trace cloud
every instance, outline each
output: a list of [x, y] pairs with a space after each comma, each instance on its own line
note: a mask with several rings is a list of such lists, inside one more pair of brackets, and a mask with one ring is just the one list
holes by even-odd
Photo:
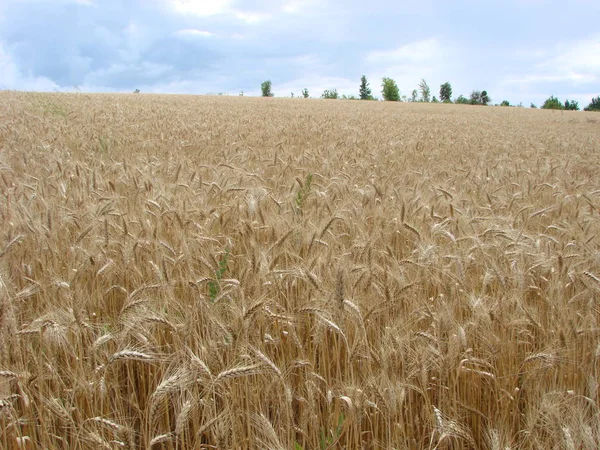
[[507, 78], [505, 82], [508, 84], [527, 84], [550, 83], [566, 82], [575, 83], [592, 83], [596, 81], [597, 77], [593, 75], [573, 72], [560, 71], [560, 74], [532, 74], [524, 76], [511, 78]]
[[45, 77], [35, 76], [29, 73], [23, 73], [11, 58], [0, 43], [0, 89], [15, 90], [50, 91], [56, 91], [59, 86], [51, 80]]
[[587, 105], [592, 97], [597, 97], [598, 93], [590, 95], [600, 82], [600, 34], [595, 34], [582, 39], [559, 42], [544, 51], [536, 51], [531, 58], [533, 62], [529, 70], [507, 76], [499, 83], [497, 89], [507, 96], [516, 93], [541, 103], [552, 94], [563, 100], [567, 98], [579, 101], [581, 106]]
[[175, 11], [180, 14], [186, 15], [190, 14], [199, 17], [208, 17], [229, 12], [231, 8], [232, 0], [212, 0], [208, 1], [202, 0], [171, 0], [169, 2]]
[[529, 83], [549, 83], [566, 82], [574, 84], [585, 84], [594, 83], [600, 80], [600, 33], [587, 39], [557, 44], [553, 52], [544, 54], [546, 58], [534, 65], [534, 69], [531, 73], [509, 77], [505, 82], [514, 84]]
[[236, 18], [248, 24], [254, 24], [262, 22], [267, 20], [271, 18], [271, 14], [251, 12], [237, 11], [234, 14]]
[[209, 1], [187, 0], [169, 0], [170, 5], [174, 11], [184, 16], [192, 15], [201, 18], [206, 18], [219, 15], [233, 17], [247, 24], [254, 24], [268, 20], [271, 16], [267, 12], [248, 9], [235, 8], [233, 0], [213, 0]]
[[584, 78], [596, 80], [600, 75], [600, 33], [590, 37], [591, 38], [559, 44], [557, 47], [557, 55], [541, 65], [542, 68], [551, 69], [557, 69], [561, 71], [581, 74], [582, 78], [575, 77], [575, 80], [586, 79]]
[[187, 37], [210, 37], [214, 35], [215, 34], [209, 31], [190, 28], [186, 28], [188, 29], [182, 29], [177, 31], [176, 34], [180, 36]]
[[131, 86], [148, 85], [170, 78], [174, 69], [171, 65], [147, 62], [139, 62], [141, 63], [125, 64], [119, 63], [91, 72], [87, 74], [82, 85], [85, 86], [111, 86], [115, 89], [123, 91], [131, 90]]
[[288, 14], [296, 14], [307, 11], [306, 10], [315, 6], [317, 2], [314, 0], [294, 0], [286, 3], [281, 7], [282, 11]]
[[435, 38], [430, 38], [425, 40], [409, 43], [396, 48], [385, 50], [381, 50], [369, 52], [366, 57], [366, 61], [373, 63], [383, 63], [387, 64], [400, 62], [419, 63], [430, 61], [436, 58], [441, 52], [441, 46], [439, 41]]

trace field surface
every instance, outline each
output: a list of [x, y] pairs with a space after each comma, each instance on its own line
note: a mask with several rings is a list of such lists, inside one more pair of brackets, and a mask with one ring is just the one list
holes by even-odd
[[600, 349], [600, 114], [454, 105], [184, 96], [0, 93], [0, 449], [297, 449], [600, 449], [599, 391]]

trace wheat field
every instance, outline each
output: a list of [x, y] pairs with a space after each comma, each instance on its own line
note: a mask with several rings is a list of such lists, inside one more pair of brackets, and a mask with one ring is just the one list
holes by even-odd
[[600, 349], [600, 114], [450, 105], [190, 96], [1, 93], [0, 103], [0, 448], [7, 449], [570, 449], [600, 449], [599, 391]]

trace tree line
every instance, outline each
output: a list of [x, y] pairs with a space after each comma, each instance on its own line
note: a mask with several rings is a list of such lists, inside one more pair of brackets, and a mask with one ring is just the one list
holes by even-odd
[[[461, 94], [452, 101], [452, 87], [449, 81], [440, 85], [439, 98], [431, 95], [431, 90], [425, 79], [421, 80], [417, 89], [412, 90], [410, 97], [401, 94], [400, 90], [395, 80], [385, 76], [381, 82], [381, 94], [384, 101], [398, 101], [436, 103], [450, 103], [486, 106], [490, 104], [491, 100], [486, 90], [473, 90], [468, 98]], [[340, 95], [336, 89], [326, 89], [319, 98], [328, 99], [367, 100], [379, 100], [373, 93], [366, 76], [362, 74], [359, 89], [359, 96]], [[540, 108], [545, 109], [579, 110], [579, 105], [577, 101], [567, 99], [564, 103], [551, 95]], [[261, 83], [261, 92], [263, 97], [273, 97], [272, 83], [269, 79]], [[589, 105], [583, 109], [586, 111], [600, 111], [600, 96], [592, 99]], [[506, 99], [496, 106], [523, 106], [522, 104], [512, 105]], [[305, 88], [301, 92], [302, 98], [310, 98], [310, 92]], [[535, 104], [531, 103], [530, 108], [538, 108]], [[294, 93], [290, 93], [293, 98]]]

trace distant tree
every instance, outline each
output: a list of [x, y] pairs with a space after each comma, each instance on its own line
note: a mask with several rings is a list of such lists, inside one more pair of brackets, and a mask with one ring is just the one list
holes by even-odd
[[321, 96], [321, 98], [326, 99], [338, 99], [339, 97], [339, 95], [336, 88], [332, 90], [325, 90]]
[[570, 100], [565, 100], [564, 107], [565, 110], [570, 110], [579, 111], [579, 106], [577, 101], [572, 101], [574, 100], [568, 101]]
[[343, 94], [341, 98], [344, 100], [359, 100], [359, 97], [357, 97], [353, 95], [347, 95]]
[[600, 94], [598, 97], [594, 98], [591, 99], [591, 101], [588, 106], [584, 108], [584, 111], [600, 111]]
[[421, 93], [421, 101], [424, 102], [430, 102], [430, 88], [427, 83], [425, 79], [422, 79], [419, 85], [419, 89]]
[[373, 100], [372, 91], [370, 87], [370, 83], [367, 80], [366, 76], [362, 74], [361, 79], [361, 83], [359, 87], [359, 94], [360, 100]]
[[240, 92], [239, 96], [243, 97], [244, 95], [244, 91], [243, 90], [241, 91]]
[[487, 105], [490, 101], [487, 91], [481, 91], [475, 90], [471, 92], [470, 100], [470, 104], [475, 105]]
[[464, 95], [459, 95], [460, 96], [453, 101], [457, 104], [471, 104], [470, 100], [463, 96]]
[[536, 105], [533, 103], [531, 103], [530, 106], [530, 108], [535, 109], [537, 109], [537, 105]]
[[440, 101], [447, 103], [451, 102], [452, 92], [452, 88], [450, 82], [446, 82], [440, 86]]
[[503, 100], [500, 105], [501, 106], [511, 106], [509, 102], [510, 101], [504, 100]]
[[136, 89], [132, 92], [135, 94], [139, 94], [140, 92], [140, 90], [138, 89]]
[[385, 101], [400, 101], [400, 92], [395, 80], [394, 80], [385, 76], [382, 80], [382, 95]]
[[261, 88], [262, 96], [265, 97], [273, 97], [272, 88], [272, 81], [268, 80], [261, 83]]
[[416, 89], [414, 89], [411, 94], [410, 102], [416, 102], [418, 99], [418, 90]]
[[304, 88], [302, 91], [302, 94], [304, 98], [309, 98], [309, 93], [308, 89]]
[[558, 98], [552, 96], [547, 99], [546, 99], [544, 103], [541, 107], [543, 109], [552, 109], [559, 110], [563, 108], [563, 107], [562, 103], [558, 100]]
[[294, 92], [291, 92], [291, 98], [294, 98]]
[[439, 103], [438, 98], [437, 100], [436, 96], [433, 96], [432, 101], [432, 103]]
[[481, 104], [485, 106], [486, 105], [491, 101], [490, 97], [488, 95], [487, 90], [486, 92], [485, 90], [481, 92]]

